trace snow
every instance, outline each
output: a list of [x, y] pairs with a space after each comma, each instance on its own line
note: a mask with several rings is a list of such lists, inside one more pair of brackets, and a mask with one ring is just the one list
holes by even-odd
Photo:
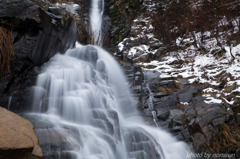
[[119, 51], [123, 51], [124, 46], [122, 42], [118, 44], [118, 47]]
[[[212, 34], [215, 31], [207, 31], [203, 32], [194, 32], [197, 41], [198, 49], [195, 45], [191, 32], [183, 37], [176, 38], [176, 44], [184, 49], [181, 50], [173, 51], [164, 56], [159, 62], [155, 60], [148, 63], [138, 63], [147, 70], [154, 70], [161, 73], [160, 77], [163, 80], [167, 80], [170, 78], [183, 78], [188, 80], [188, 83], [201, 84], [207, 86], [203, 91], [203, 96], [206, 97], [205, 102], [209, 104], [216, 103], [223, 103], [231, 105], [234, 104], [234, 100], [228, 101], [232, 95], [232, 93], [239, 93], [240, 97], [240, 44], [229, 46], [227, 45], [219, 46], [217, 40]], [[159, 50], [154, 47], [154, 50], [150, 44], [157, 44], [158, 48], [165, 47], [161, 41], [155, 37], [151, 19], [140, 14], [133, 22], [131, 29], [131, 36], [125, 39], [118, 44], [118, 51], [124, 54], [129, 58], [133, 60], [146, 55], [150, 54], [154, 55]], [[150, 4], [148, 0], [143, 0], [147, 14], [155, 11], [156, 5], [155, 3]], [[218, 41], [222, 44], [226, 43], [226, 32], [219, 32], [219, 36]], [[239, 16], [234, 22], [234, 31], [239, 31]], [[224, 16], [218, 25], [220, 26], [224, 26], [228, 25], [228, 22]], [[234, 85], [232, 84], [236, 83], [237, 87], [229, 91], [225, 87]], [[192, 8], [201, 5], [201, 1], [192, 3]], [[207, 51], [200, 51], [200, 46], [204, 46]], [[220, 88], [220, 84], [225, 81], [223, 88]], [[128, 47], [130, 42], [132, 47]], [[231, 56], [231, 52], [235, 58], [235, 59]], [[150, 46], [146, 45], [147, 42]], [[229, 35], [231, 32], [227, 32]], [[225, 48], [226, 54], [224, 51]]]
[[75, 4], [71, 2], [67, 3], [68, 4], [64, 3], [59, 4], [61, 3], [56, 3], [55, 6], [59, 8], [63, 8], [67, 10], [69, 12], [73, 14], [77, 14], [77, 10], [81, 7], [77, 4]]
[[[169, 55], [162, 59], [162, 61], [153, 61], [149, 63], [139, 63], [145, 67], [149, 65], [154, 65], [153, 69], [148, 70], [155, 70], [161, 72], [160, 78], [164, 79], [175, 78], [183, 78], [188, 79], [188, 83], [198, 83], [203, 84], [209, 86], [203, 90], [203, 96], [206, 97], [205, 102], [209, 104], [218, 103], [225, 103], [230, 105], [234, 105], [234, 100], [228, 101], [227, 98], [229, 96], [233, 93], [240, 93], [240, 57], [235, 55], [240, 55], [240, 44], [232, 47], [232, 51], [236, 59], [232, 60], [229, 56], [228, 49], [226, 55], [220, 58], [216, 58], [213, 54], [208, 53], [206, 54], [202, 54], [195, 49], [192, 45], [187, 48], [183, 51], [172, 52], [168, 54]], [[226, 86], [232, 86], [234, 83], [238, 86], [230, 92], [225, 92], [228, 90], [222, 89], [218, 89], [219, 84], [222, 82], [219, 78], [226, 74]], [[177, 67], [172, 62], [181, 60], [185, 61], [184, 63]], [[211, 46], [214, 41], [213, 39], [209, 39], [206, 44], [207, 45]], [[211, 48], [212, 51], [218, 46]], [[186, 41], [190, 41], [189, 37]], [[204, 34], [209, 34], [208, 32]]]
[[204, 100], [205, 103], [210, 104], [216, 104], [214, 103], [221, 104], [222, 102], [222, 100], [211, 97], [207, 97], [206, 100]]
[[186, 106], [190, 103], [186, 102], [180, 102], [181, 105], [182, 103], [182, 105]]
[[230, 46], [232, 47], [226, 46], [224, 47], [226, 51], [226, 56], [229, 57], [227, 58], [231, 60], [232, 58], [231, 53], [232, 51], [233, 56], [240, 55], [240, 44], [234, 47]]
[[[156, 53], [158, 49], [154, 49], [146, 45], [134, 46], [135, 42], [134, 42], [135, 40], [137, 45], [138, 41], [149, 41], [146, 43], [152, 44], [159, 45], [163, 44], [156, 38], [155, 37], [153, 33], [154, 29], [154, 28], [152, 25], [151, 18], [149, 17], [145, 17], [141, 14], [133, 20], [133, 23], [131, 27], [131, 31], [133, 34], [132, 36], [125, 39], [121, 42], [118, 45], [118, 53], [121, 53], [126, 54], [127, 57], [131, 59], [132, 59], [148, 54], [154, 54]], [[156, 4], [152, 2], [150, 3], [149, 4], [149, 0], [143, 0], [143, 5], [145, 9], [146, 7], [146, 12], [150, 12], [148, 13], [151, 14], [156, 11]], [[130, 41], [131, 45], [134, 45], [131, 47], [126, 47], [128, 43], [125, 41]]]

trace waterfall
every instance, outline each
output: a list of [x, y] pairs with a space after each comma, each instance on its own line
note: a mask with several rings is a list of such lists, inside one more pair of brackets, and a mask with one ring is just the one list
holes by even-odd
[[[188, 146], [183, 142], [178, 141], [168, 133], [158, 128], [148, 126], [137, 109], [136, 103], [128, 87], [128, 84], [120, 67], [113, 57], [109, 53], [97, 46], [88, 45], [84, 46], [77, 44], [75, 48], [67, 50], [64, 54], [57, 54], [47, 63], [42, 68], [42, 73], [38, 75], [37, 81], [34, 87], [32, 110], [28, 115], [35, 125], [35, 130], [39, 138], [40, 145], [44, 154], [44, 158], [75, 159], [185, 159], [189, 150]], [[96, 0], [92, 0], [91, 19], [94, 36], [95, 44], [101, 45], [101, 23], [104, 1]]]
[[91, 0], [92, 4], [90, 12], [90, 18], [91, 26], [92, 38], [93, 42], [92, 43], [96, 45], [102, 46], [102, 21], [104, 10], [104, 0]]
[[[129, 89], [123, 73], [117, 62], [104, 50], [96, 46], [87, 45], [68, 50], [63, 56], [59, 54], [53, 57], [50, 62], [45, 65], [43, 72], [38, 76], [37, 83], [34, 89], [34, 98], [33, 109], [36, 115], [43, 120], [50, 122], [52, 126], [46, 130], [43, 138], [50, 137], [56, 132], [64, 142], [64, 147], [57, 150], [60, 157], [64, 151], [70, 153], [74, 158], [81, 159], [165, 159], [185, 159], [187, 154], [188, 148], [183, 142], [179, 142], [162, 130], [148, 126], [142, 118], [136, 109], [136, 104]], [[45, 147], [44, 152], [49, 153], [56, 150], [49, 147]], [[37, 131], [37, 135], [43, 133]], [[41, 143], [41, 134], [40, 136], [40, 145]]]

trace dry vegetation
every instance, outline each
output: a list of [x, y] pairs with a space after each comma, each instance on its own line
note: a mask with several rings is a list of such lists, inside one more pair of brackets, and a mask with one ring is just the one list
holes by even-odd
[[226, 148], [233, 147], [237, 148], [240, 147], [240, 128], [238, 126], [234, 126], [231, 130], [227, 124], [224, 123], [218, 126], [219, 130], [220, 133], [218, 134], [211, 140], [210, 145], [206, 144], [205, 143], [204, 147], [212, 152], [224, 152], [225, 149], [226, 151]]
[[[235, 27], [240, 25], [237, 19], [239, 18], [240, 2], [237, 0], [211, 0], [213, 1], [203, 0], [197, 3], [193, 0], [178, 0], [180, 1], [164, 2], [164, 1], [159, 5], [157, 14], [151, 16], [154, 20], [153, 25], [156, 29], [155, 30], [155, 35], [164, 42], [165, 45], [172, 49], [176, 49], [178, 47], [176, 41], [177, 38], [182, 38], [183, 40], [187, 36], [191, 36], [194, 41], [195, 47], [204, 52], [206, 50], [204, 47], [204, 42], [205, 37], [204, 32], [209, 31], [211, 34], [212, 38], [215, 38], [217, 42], [219, 47], [223, 48], [223, 45], [234, 45], [235, 41], [239, 40], [240, 31], [234, 32]], [[196, 38], [195, 32], [202, 33], [199, 41], [197, 36]], [[221, 41], [220, 38], [224, 34], [225, 41]], [[165, 2], [168, 5], [164, 5]]]
[[166, 88], [160, 87], [158, 88], [158, 92], [168, 93], [172, 93], [174, 91], [170, 88]]
[[12, 32], [4, 28], [0, 27], [0, 72], [0, 77], [3, 76], [5, 76], [11, 72], [10, 65], [11, 60], [13, 56], [13, 41]]

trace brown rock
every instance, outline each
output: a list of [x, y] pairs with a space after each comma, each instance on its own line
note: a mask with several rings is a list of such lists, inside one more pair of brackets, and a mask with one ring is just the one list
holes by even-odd
[[33, 126], [30, 121], [27, 120], [1, 107], [0, 108], [0, 158], [10, 158], [8, 159], [15, 158], [42, 158], [42, 151], [39, 145], [37, 136], [36, 135], [33, 129]]

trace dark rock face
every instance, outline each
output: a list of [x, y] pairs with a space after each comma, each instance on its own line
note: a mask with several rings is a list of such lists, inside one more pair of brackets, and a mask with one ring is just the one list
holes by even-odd
[[0, 92], [1, 94], [0, 103], [4, 108], [10, 107], [10, 110], [15, 111], [22, 111], [27, 109], [28, 104], [28, 98], [31, 97], [30, 88], [34, 83], [37, 75], [40, 71], [38, 67], [49, 60], [54, 55], [57, 53], [62, 53], [69, 48], [73, 47], [77, 39], [77, 26], [70, 14], [65, 11], [60, 12], [56, 15], [50, 12], [44, 10], [30, 0], [2, 0], [0, 3], [0, 26], [1, 26], [13, 31], [14, 39], [14, 57], [11, 65], [12, 75], [0, 79]]

